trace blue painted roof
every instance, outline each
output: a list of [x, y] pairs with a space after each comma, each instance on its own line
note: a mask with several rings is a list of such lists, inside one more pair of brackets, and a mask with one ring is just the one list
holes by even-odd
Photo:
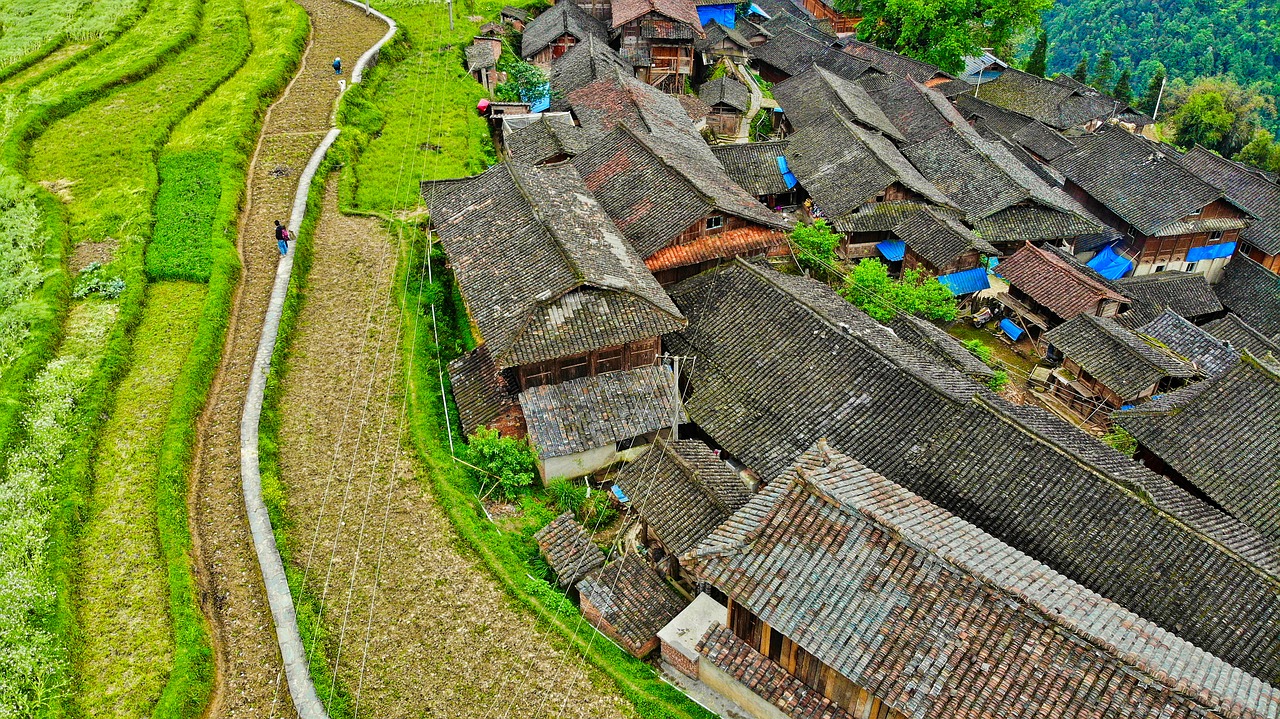
[[1000, 329], [1013, 340], [1016, 341], [1021, 337], [1024, 331], [1009, 319], [1002, 319], [999, 324]]
[[1236, 242], [1229, 242], [1201, 247], [1194, 247], [1188, 250], [1186, 262], [1192, 262], [1222, 258], [1232, 256], [1236, 247]]
[[982, 267], [969, 270], [938, 276], [937, 280], [951, 291], [953, 295], [958, 296], [987, 289], [990, 287], [986, 269]]
[[903, 259], [905, 251], [905, 243], [901, 241], [886, 240], [881, 242], [876, 245], [877, 248], [885, 258], [891, 261], [899, 261]]
[[789, 170], [786, 158], [782, 156], [778, 156], [776, 159], [780, 173], [781, 173], [788, 189], [793, 188], [797, 185], [797, 180], [794, 174]]
[[1115, 280], [1124, 276], [1133, 269], [1133, 264], [1130, 260], [1115, 252], [1112, 245], [1108, 245], [1086, 263], [1091, 268], [1107, 279]]
[[521, 96], [524, 101], [530, 103], [530, 112], [534, 113], [547, 111], [550, 107], [551, 91], [549, 82], [539, 87], [521, 92]]
[[723, 27], [731, 29], [735, 27], [736, 15], [736, 5], [732, 3], [718, 4], [698, 5], [697, 10], [700, 22], [704, 25], [713, 20]]

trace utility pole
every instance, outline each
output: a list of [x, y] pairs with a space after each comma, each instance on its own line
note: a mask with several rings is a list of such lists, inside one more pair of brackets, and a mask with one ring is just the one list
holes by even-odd
[[679, 367], [680, 357], [674, 355], [670, 357], [672, 361], [673, 381], [672, 387], [673, 391], [671, 403], [671, 438], [674, 442], [679, 439], [679, 431], [681, 400], [679, 385]]
[[449, 14], [449, 23], [450, 31], [454, 31], [453, 0], [448, 0]]
[[1167, 74], [1162, 80], [1162, 83], [1158, 95], [1156, 104], [1153, 113], [1153, 121], [1157, 120], [1163, 93], [1167, 79]]

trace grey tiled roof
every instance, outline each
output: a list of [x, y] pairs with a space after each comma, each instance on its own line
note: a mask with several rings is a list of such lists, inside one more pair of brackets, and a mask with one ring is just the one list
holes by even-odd
[[1112, 416], [1142, 444], [1227, 511], [1280, 546], [1280, 375], [1256, 362], [1246, 358], [1213, 379], [1169, 393], [1157, 401]]
[[915, 80], [891, 75], [870, 74], [859, 78], [858, 84], [871, 98], [901, 133], [906, 142], [919, 142], [950, 126], [948, 118], [941, 114], [936, 106], [927, 95], [925, 87]]
[[517, 162], [497, 164], [479, 176], [449, 183], [424, 183], [434, 229], [441, 239], [472, 318], [498, 369], [576, 354], [661, 334], [682, 326], [684, 320], [638, 256], [584, 186], [569, 163], [536, 167]]
[[832, 112], [839, 116], [901, 141], [904, 137], [865, 90], [856, 83], [841, 77], [818, 66], [811, 66], [774, 86], [772, 92], [794, 127], [800, 129], [825, 122]]
[[1255, 359], [1268, 362], [1273, 366], [1280, 366], [1280, 344], [1267, 338], [1234, 313], [1229, 313], [1225, 316], [1205, 325], [1204, 329], [1217, 338], [1228, 342], [1238, 350], [1248, 351]]
[[1153, 235], [1222, 197], [1222, 193], [1167, 156], [1152, 142], [1118, 127], [1109, 126], [1095, 134], [1075, 138], [1076, 150], [1060, 156], [1051, 163], [1092, 197], [1143, 234]]
[[1280, 342], [1280, 277], [1246, 256], [1236, 254], [1228, 264], [1219, 280], [1213, 287], [1223, 306], [1240, 317], [1273, 342]]
[[952, 202], [920, 174], [889, 140], [882, 135], [862, 128], [832, 113], [807, 125], [791, 136], [786, 155], [791, 170], [822, 211], [829, 217], [838, 217], [857, 210], [893, 185], [898, 184], [936, 204], [951, 207]]
[[989, 224], [978, 228], [990, 240], [1047, 239], [1098, 232], [1103, 228], [1081, 205], [1058, 188], [1052, 187], [1015, 158], [1003, 144], [986, 140], [961, 121], [951, 129], [940, 132], [928, 139], [906, 147], [903, 152], [922, 174], [965, 211], [971, 224], [988, 219]]
[[528, 428], [529, 438], [543, 459], [569, 455], [641, 436], [671, 425], [674, 380], [670, 369], [662, 366], [647, 366], [526, 389], [518, 395]]
[[488, 43], [474, 43], [466, 48], [465, 52], [468, 72], [473, 72], [480, 69], [496, 67], [496, 60], [492, 48]]
[[989, 243], [966, 228], [957, 219], [927, 207], [893, 228], [894, 235], [905, 242], [911, 250], [936, 268], [944, 267], [965, 253], [974, 250], [988, 256], [999, 256], [999, 251]]
[[1280, 186], [1260, 171], [1223, 158], [1198, 145], [1181, 157], [1181, 163], [1210, 184], [1220, 189], [1237, 204], [1247, 210], [1256, 218], [1240, 235], [1240, 239], [1269, 254], [1280, 254]]
[[[648, 257], [666, 246], [693, 223], [710, 214], [732, 215], [769, 228], [784, 230], [790, 228], [792, 221], [762, 206], [757, 199], [733, 182], [707, 145], [695, 134], [693, 140], [677, 132], [641, 133], [624, 122], [573, 160], [587, 186], [642, 256]], [[651, 131], [661, 127], [649, 124]]]
[[695, 39], [694, 44], [695, 49], [701, 52], [711, 50], [713, 46], [726, 39], [740, 46], [745, 51], [752, 47], [751, 43], [735, 28], [727, 28], [712, 20], [703, 26], [706, 33], [706, 38]]
[[551, 109], [558, 111], [567, 110], [571, 106], [568, 97], [571, 93], [595, 82], [612, 79], [619, 70], [628, 75], [632, 75], [635, 69], [605, 42], [590, 36], [585, 40], [572, 47], [553, 64], [549, 77], [549, 83], [552, 89]]
[[748, 500], [750, 495], [742, 479], [719, 459], [706, 444], [697, 440], [668, 441], [658, 438], [648, 452], [622, 470], [615, 479], [630, 501], [632, 506], [672, 554], [681, 554], [693, 548]]
[[766, 142], [714, 145], [711, 149], [731, 179], [749, 193], [756, 196], [785, 193], [789, 190], [777, 163], [777, 158], [784, 156], [790, 141], [784, 139]]
[[617, 631], [620, 636], [634, 645], [641, 645], [655, 637], [658, 631], [672, 620], [683, 610], [687, 603], [661, 576], [638, 555], [629, 553], [608, 564], [596, 574], [579, 582], [577, 588], [581, 596], [599, 610], [601, 618]]
[[518, 405], [517, 397], [513, 390], [499, 373], [486, 346], [482, 346], [451, 361], [447, 366], [452, 390], [464, 434], [471, 435], [478, 426], [486, 425]]
[[724, 104], [740, 112], [745, 112], [751, 107], [751, 95], [748, 87], [736, 79], [726, 76], [705, 82], [699, 90], [699, 98], [711, 106], [719, 104]]
[[505, 141], [506, 148], [513, 159], [531, 164], [538, 164], [563, 155], [570, 157], [577, 155], [586, 148], [586, 142], [581, 130], [567, 118], [563, 120], [551, 120], [545, 116], [509, 134]]
[[926, 82], [935, 77], [952, 77], [935, 66], [855, 39], [846, 39], [842, 51], [869, 63], [875, 68], [883, 73], [905, 78], [909, 77], [921, 82]]
[[941, 364], [950, 365], [974, 380], [985, 383], [994, 377], [994, 371], [971, 352], [958, 340], [945, 331], [927, 320], [903, 313], [897, 313], [889, 325], [903, 341], [915, 347], [923, 353]]
[[570, 35], [580, 42], [590, 36], [601, 42], [608, 42], [608, 30], [601, 21], [588, 13], [575, 2], [556, 3], [535, 18], [525, 26], [522, 37], [521, 50], [523, 58], [530, 58], [564, 35]]
[[909, 717], [924, 719], [961, 716], [1032, 716], [1065, 719], [1097, 715], [1120, 717], [1237, 715], [1257, 719], [1280, 714], [1280, 691], [1150, 622], [877, 473], [821, 441], [688, 556], [697, 574], [827, 665]]
[[1051, 161], [1074, 148], [1074, 144], [1055, 130], [1040, 122], [1029, 117], [1005, 109], [966, 94], [955, 98], [954, 102], [966, 118], [979, 118], [985, 122], [1002, 137], [1010, 142], [1024, 147], [1046, 161]]
[[1186, 362], [1122, 326], [1113, 319], [1081, 314], [1046, 333], [1043, 338], [1124, 400], [1135, 399], [1144, 390], [1166, 378], [1191, 378], [1198, 372]]
[[1180, 356], [1192, 362], [1206, 376], [1215, 376], [1235, 364], [1240, 359], [1240, 353], [1230, 347], [1229, 343], [1212, 335], [1204, 329], [1193, 324], [1172, 310], [1165, 309], [1153, 319], [1137, 328], [1139, 332], [1160, 342]]
[[835, 231], [845, 233], [878, 232], [890, 231], [902, 222], [912, 217], [927, 205], [911, 201], [894, 201], [892, 202], [866, 202], [852, 212], [831, 219], [830, 224]]
[[534, 538], [547, 562], [555, 573], [561, 588], [572, 586], [605, 564], [604, 554], [586, 533], [583, 527], [575, 520], [572, 512], [565, 512], [534, 534]]
[[1191, 273], [1176, 271], [1166, 271], [1114, 280], [1116, 288], [1133, 300], [1133, 307], [1125, 316], [1133, 315], [1132, 321], [1128, 322], [1129, 326], [1136, 326], [1152, 319], [1163, 310], [1170, 309], [1187, 319], [1194, 320], [1223, 311], [1222, 305], [1202, 273]]
[[1118, 603], [1259, 676], [1280, 677], [1280, 566], [1273, 548], [1238, 523], [1057, 417], [1003, 401], [953, 370], [928, 361], [818, 281], [780, 274], [737, 261], [672, 287], [673, 298], [691, 320], [687, 330], [664, 338], [667, 352], [698, 356], [685, 405], [692, 419], [724, 449], [771, 481], [816, 440], [825, 437], [837, 446], [858, 448], [861, 459], [884, 474]]
[[[1059, 131], [1112, 116], [1117, 110], [1116, 102], [1086, 86], [1070, 85], [1041, 78], [1009, 67], [997, 78], [981, 84], [977, 91], [977, 97], [984, 101], [1039, 121]], [[1118, 110], [1124, 110], [1126, 106], [1120, 105]]]
[[[757, 60], [768, 64], [789, 75], [799, 74], [816, 64], [847, 80], [854, 80], [867, 71], [869, 64], [843, 53], [832, 47], [833, 38], [816, 39], [813, 35], [804, 33], [792, 27], [783, 27], [768, 41], [750, 50], [751, 55]], [[781, 18], [776, 18], [767, 25], [771, 25]]]

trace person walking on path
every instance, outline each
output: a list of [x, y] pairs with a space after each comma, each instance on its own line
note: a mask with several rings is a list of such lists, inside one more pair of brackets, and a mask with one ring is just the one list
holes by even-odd
[[335, 71], [335, 74], [341, 74], [341, 58], [336, 56], [333, 62], [333, 67]]
[[284, 226], [282, 226], [279, 220], [275, 220], [275, 234], [279, 250], [282, 256], [288, 254], [288, 242], [290, 238], [288, 229]]

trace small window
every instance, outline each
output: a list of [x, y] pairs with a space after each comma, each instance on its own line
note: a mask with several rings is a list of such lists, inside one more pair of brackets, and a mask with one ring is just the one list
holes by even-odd
[[722, 228], [724, 224], [724, 216], [712, 216], [707, 218], [706, 223], [706, 230]]
[[1184, 268], [1185, 272], [1191, 273], [1195, 272], [1198, 264], [1198, 262], [1188, 262]]
[[1153, 272], [1161, 272], [1165, 270], [1167, 266], [1166, 264], [1159, 264], [1155, 266]]
[[1189, 216], [1194, 217], [1199, 216], [1202, 214], [1203, 208], [1200, 208], [1189, 214]]
[[564, 382], [588, 376], [590, 373], [590, 367], [588, 355], [580, 355], [580, 356], [563, 359], [560, 363], [559, 374], [559, 381]]
[[1223, 235], [1223, 231], [1212, 231], [1209, 236], [1209, 242], [1215, 242], [1222, 239]]
[[623, 369], [623, 347], [619, 346], [617, 347], [599, 350], [596, 355], [595, 368], [595, 373], [599, 374], [616, 371]]

